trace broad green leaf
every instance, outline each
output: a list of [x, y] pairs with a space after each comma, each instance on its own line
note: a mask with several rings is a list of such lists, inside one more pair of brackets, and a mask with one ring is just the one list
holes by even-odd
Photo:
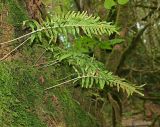
[[125, 41], [124, 39], [111, 39], [113, 40], [109, 40], [109, 42], [113, 47], [116, 43], [117, 44], [121, 43]]
[[113, 46], [117, 44], [121, 43], [125, 40], [123, 39], [113, 39], [108, 41], [102, 42], [101, 42], [98, 44], [101, 49], [103, 49], [112, 50]]
[[112, 47], [110, 43], [108, 42], [101, 42], [103, 43], [99, 43], [99, 47], [102, 49], [112, 50]]
[[118, 3], [121, 5], [123, 5], [127, 3], [128, 2], [130, 1], [128, 0], [118, 0]]
[[86, 36], [79, 38], [76, 39], [74, 44], [74, 48], [84, 53], [88, 53], [89, 51], [93, 50], [97, 43], [98, 42], [94, 39], [90, 38]]
[[115, 2], [114, 0], [105, 0], [104, 5], [104, 6], [106, 9], [110, 9], [117, 4]]

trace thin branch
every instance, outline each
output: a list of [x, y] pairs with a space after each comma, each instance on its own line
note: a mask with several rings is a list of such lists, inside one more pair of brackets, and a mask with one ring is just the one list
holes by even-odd
[[19, 45], [7, 54], [2, 58], [0, 60], [1, 61], [5, 60], [10, 54], [11, 56], [11, 52], [12, 53], [15, 51], [27, 42], [30, 38], [28, 38]]
[[42, 57], [46, 52], [46, 50], [42, 52], [42, 53], [38, 58], [34, 64], [34, 66], [37, 64]]
[[116, 71], [116, 73], [125, 60], [128, 54], [130, 54], [130, 52], [132, 52], [134, 50], [138, 43], [138, 41], [141, 37], [145, 31], [151, 24], [152, 23], [149, 23], [145, 25], [144, 28], [141, 29], [133, 39], [131, 43], [124, 51], [120, 57], [121, 57], [117, 66]]
[[56, 62], [42, 66], [43, 67], [39, 67], [39, 69], [45, 68], [56, 64], [60, 62], [58, 61], [56, 61]]
[[57, 59], [53, 61], [45, 62], [33, 65], [32, 67], [37, 67], [51, 63], [55, 62], [56, 60], [57, 62]]
[[66, 81], [53, 86], [46, 88], [45, 91], [48, 90], [52, 89], [56, 87], [58, 87], [62, 85], [66, 84], [73, 81], [76, 81], [83, 78], [91, 77], [98, 78], [98, 76], [80, 76], [82, 77], [77, 77]]
[[9, 41], [1, 43], [0, 44], [1, 45], [7, 44], [18, 40], [31, 35], [37, 32], [39, 32], [45, 29], [46, 28], [40, 28], [42, 29], [38, 29], [36, 30], [31, 32], [19, 37]]
[[79, 79], [79, 76], [78, 78], [74, 78], [70, 80], [68, 80], [64, 82], [58, 84], [45, 89], [45, 91], [48, 90], [52, 89], [56, 87], [58, 87], [64, 84], [66, 84], [75, 80]]
[[38, 68], [40, 69], [45, 68], [56, 64], [60, 62], [61, 61], [55, 61], [55, 62], [45, 65], [41, 67]]
[[57, 80], [57, 82], [60, 81], [64, 80], [68, 78], [77, 74], [78, 73], [75, 73], [71, 74], [61, 79]]

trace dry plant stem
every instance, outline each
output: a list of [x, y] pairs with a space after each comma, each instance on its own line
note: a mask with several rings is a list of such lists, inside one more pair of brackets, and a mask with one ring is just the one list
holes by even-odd
[[46, 28], [41, 28], [43, 29], [39, 29], [35, 31], [33, 31], [29, 33], [14, 39], [6, 42], [0, 43], [0, 45], [2, 45], [10, 43], [18, 40], [31, 35], [37, 32], [39, 32], [45, 29]]
[[55, 61], [55, 62], [45, 65], [41, 67], [38, 68], [40, 69], [45, 68], [56, 64], [60, 62], [59, 61]]
[[13, 53], [15, 51], [27, 42], [30, 38], [28, 38], [19, 45], [7, 54], [2, 58], [0, 60], [1, 61], [5, 60], [7, 57], [11, 55], [11, 53]]
[[76, 73], [69, 75], [64, 78], [57, 80], [57, 82], [60, 81], [62, 81], [72, 76], [76, 75]]
[[43, 52], [42, 53], [38, 58], [34, 64], [34, 66], [37, 64], [42, 57], [46, 52], [46, 50]]
[[53, 86], [49, 87], [43, 90], [46, 90], [44, 91], [52, 89], [56, 87], [58, 87], [64, 84], [66, 84], [73, 81], [77, 81], [79, 79], [90, 77], [98, 77], [96, 76], [80, 76], [82, 77], [77, 77], [66, 81]]
[[68, 80], [59, 84], [46, 88], [45, 91], [48, 90], [52, 89], [56, 87], [58, 87], [62, 85], [73, 81], [78, 79], [80, 78], [73, 78], [75, 79]]
[[45, 62], [33, 65], [32, 67], [40, 67], [41, 66], [42, 67], [48, 65], [50, 65], [54, 63], [58, 62], [58, 59], [55, 59], [55, 60], [47, 62]]

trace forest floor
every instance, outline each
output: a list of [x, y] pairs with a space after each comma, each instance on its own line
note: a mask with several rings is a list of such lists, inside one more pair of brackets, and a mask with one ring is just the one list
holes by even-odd
[[139, 114], [141, 115], [136, 115], [129, 118], [123, 118], [122, 122], [122, 126], [125, 127], [147, 127], [152, 124], [152, 121], [150, 120], [144, 120], [143, 115]]
[[142, 112], [136, 113], [132, 115], [127, 117], [127, 116], [123, 118], [122, 123], [123, 126], [126, 127], [160, 127], [160, 106], [159, 104], [155, 104], [151, 102], [146, 102], [144, 105], [144, 111]]

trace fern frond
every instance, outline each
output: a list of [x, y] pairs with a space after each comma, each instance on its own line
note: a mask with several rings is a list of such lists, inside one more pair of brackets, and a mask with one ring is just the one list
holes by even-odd
[[107, 33], [109, 35], [113, 33], [118, 31], [117, 30], [115, 26], [111, 25], [111, 23], [104, 22], [106, 21], [101, 22], [99, 17], [96, 17], [91, 15], [87, 15], [87, 12], [81, 12], [83, 13], [77, 12], [77, 13], [73, 11], [74, 12], [69, 12], [66, 14], [64, 14], [53, 16], [53, 20], [52, 17], [49, 23], [48, 21], [48, 25], [51, 27], [55, 27], [59, 26], [62, 33], [68, 32], [73, 34], [74, 36], [76, 33], [79, 34], [79, 28], [83, 28], [82, 29], [86, 35], [91, 36], [95, 34], [96, 35], [101, 35]]
[[[128, 96], [133, 95], [131, 94], [136, 93], [142, 95], [144, 95], [139, 91], [141, 90], [141, 86], [137, 86], [126, 81], [126, 80], [114, 75], [106, 70], [103, 64], [93, 58], [91, 58], [87, 55], [86, 55], [74, 50], [66, 50], [54, 48], [54, 54], [55, 58], [59, 60], [61, 62], [66, 62], [73, 67], [74, 71], [78, 74], [77, 75], [76, 81], [81, 81], [81, 86], [87, 88], [97, 87], [101, 89], [102, 89], [107, 86], [112, 87], [116, 87], [118, 92], [121, 90], [124, 92], [126, 92]], [[53, 52], [53, 49], [52, 50]]]
[[[73, 67], [74, 71], [76, 72], [78, 77], [77, 77], [75, 81], [81, 81], [82, 88], [83, 87], [88, 88], [97, 87], [101, 89], [102, 89], [107, 86], [112, 87], [116, 87], [118, 92], [120, 89], [128, 94], [128, 96], [132, 95], [133, 93], [137, 93], [141, 95], [144, 95], [139, 91], [142, 87], [126, 82], [125, 80], [113, 75], [112, 73], [107, 71], [102, 63], [99, 62], [92, 58], [87, 55], [81, 53], [70, 48], [69, 48], [65, 50], [55, 47], [47, 49], [53, 52], [55, 58], [60, 62], [66, 62]], [[39, 41], [41, 41], [43, 36], [47, 37], [48, 40], [49, 38], [49, 44], [55, 39], [56, 39], [58, 35], [64, 35], [67, 37], [68, 33], [74, 35], [74, 36], [79, 35], [80, 35], [80, 30], [82, 29], [85, 34], [91, 37], [93, 36], [91, 35], [98, 35], [107, 34], [109, 35], [115, 32], [117, 32], [117, 28], [113, 25], [104, 21], [100, 21], [100, 18], [89, 15], [88, 16], [86, 12], [79, 13], [81, 12], [69, 12], [66, 14], [58, 14], [54, 16], [48, 17], [46, 21], [44, 21], [41, 25], [36, 22], [32, 22], [33, 25], [30, 26], [32, 29], [32, 33], [37, 33], [32, 35], [34, 36], [33, 37], [32, 42], [33, 40], [38, 38]], [[38, 31], [36, 32], [38, 33], [34, 32], [33, 31]]]
[[[59, 34], [68, 35], [68, 33], [74, 35], [74, 36], [79, 35], [80, 35], [80, 29], [82, 29], [84, 33], [88, 36], [92, 37], [92, 35], [100, 35], [105, 34], [110, 35], [115, 32], [117, 33], [117, 28], [113, 25], [112, 24], [105, 21], [100, 21], [100, 18], [92, 15], [88, 15], [87, 12], [82, 12], [82, 13], [72, 11], [74, 12], [68, 12], [67, 14], [61, 13], [63, 14], [57, 14], [53, 16], [48, 17], [42, 24], [39, 24], [35, 21], [29, 21], [30, 24], [32, 24], [33, 25], [28, 25], [32, 28], [32, 31], [35, 30], [42, 33], [49, 38], [50, 38], [50, 41], [54, 41], [52, 40], [57, 37]], [[37, 38], [40, 38], [40, 36], [38, 33], [37, 36], [38, 34]], [[27, 23], [26, 21], [25, 23]], [[38, 29], [40, 30], [37, 30]]]

